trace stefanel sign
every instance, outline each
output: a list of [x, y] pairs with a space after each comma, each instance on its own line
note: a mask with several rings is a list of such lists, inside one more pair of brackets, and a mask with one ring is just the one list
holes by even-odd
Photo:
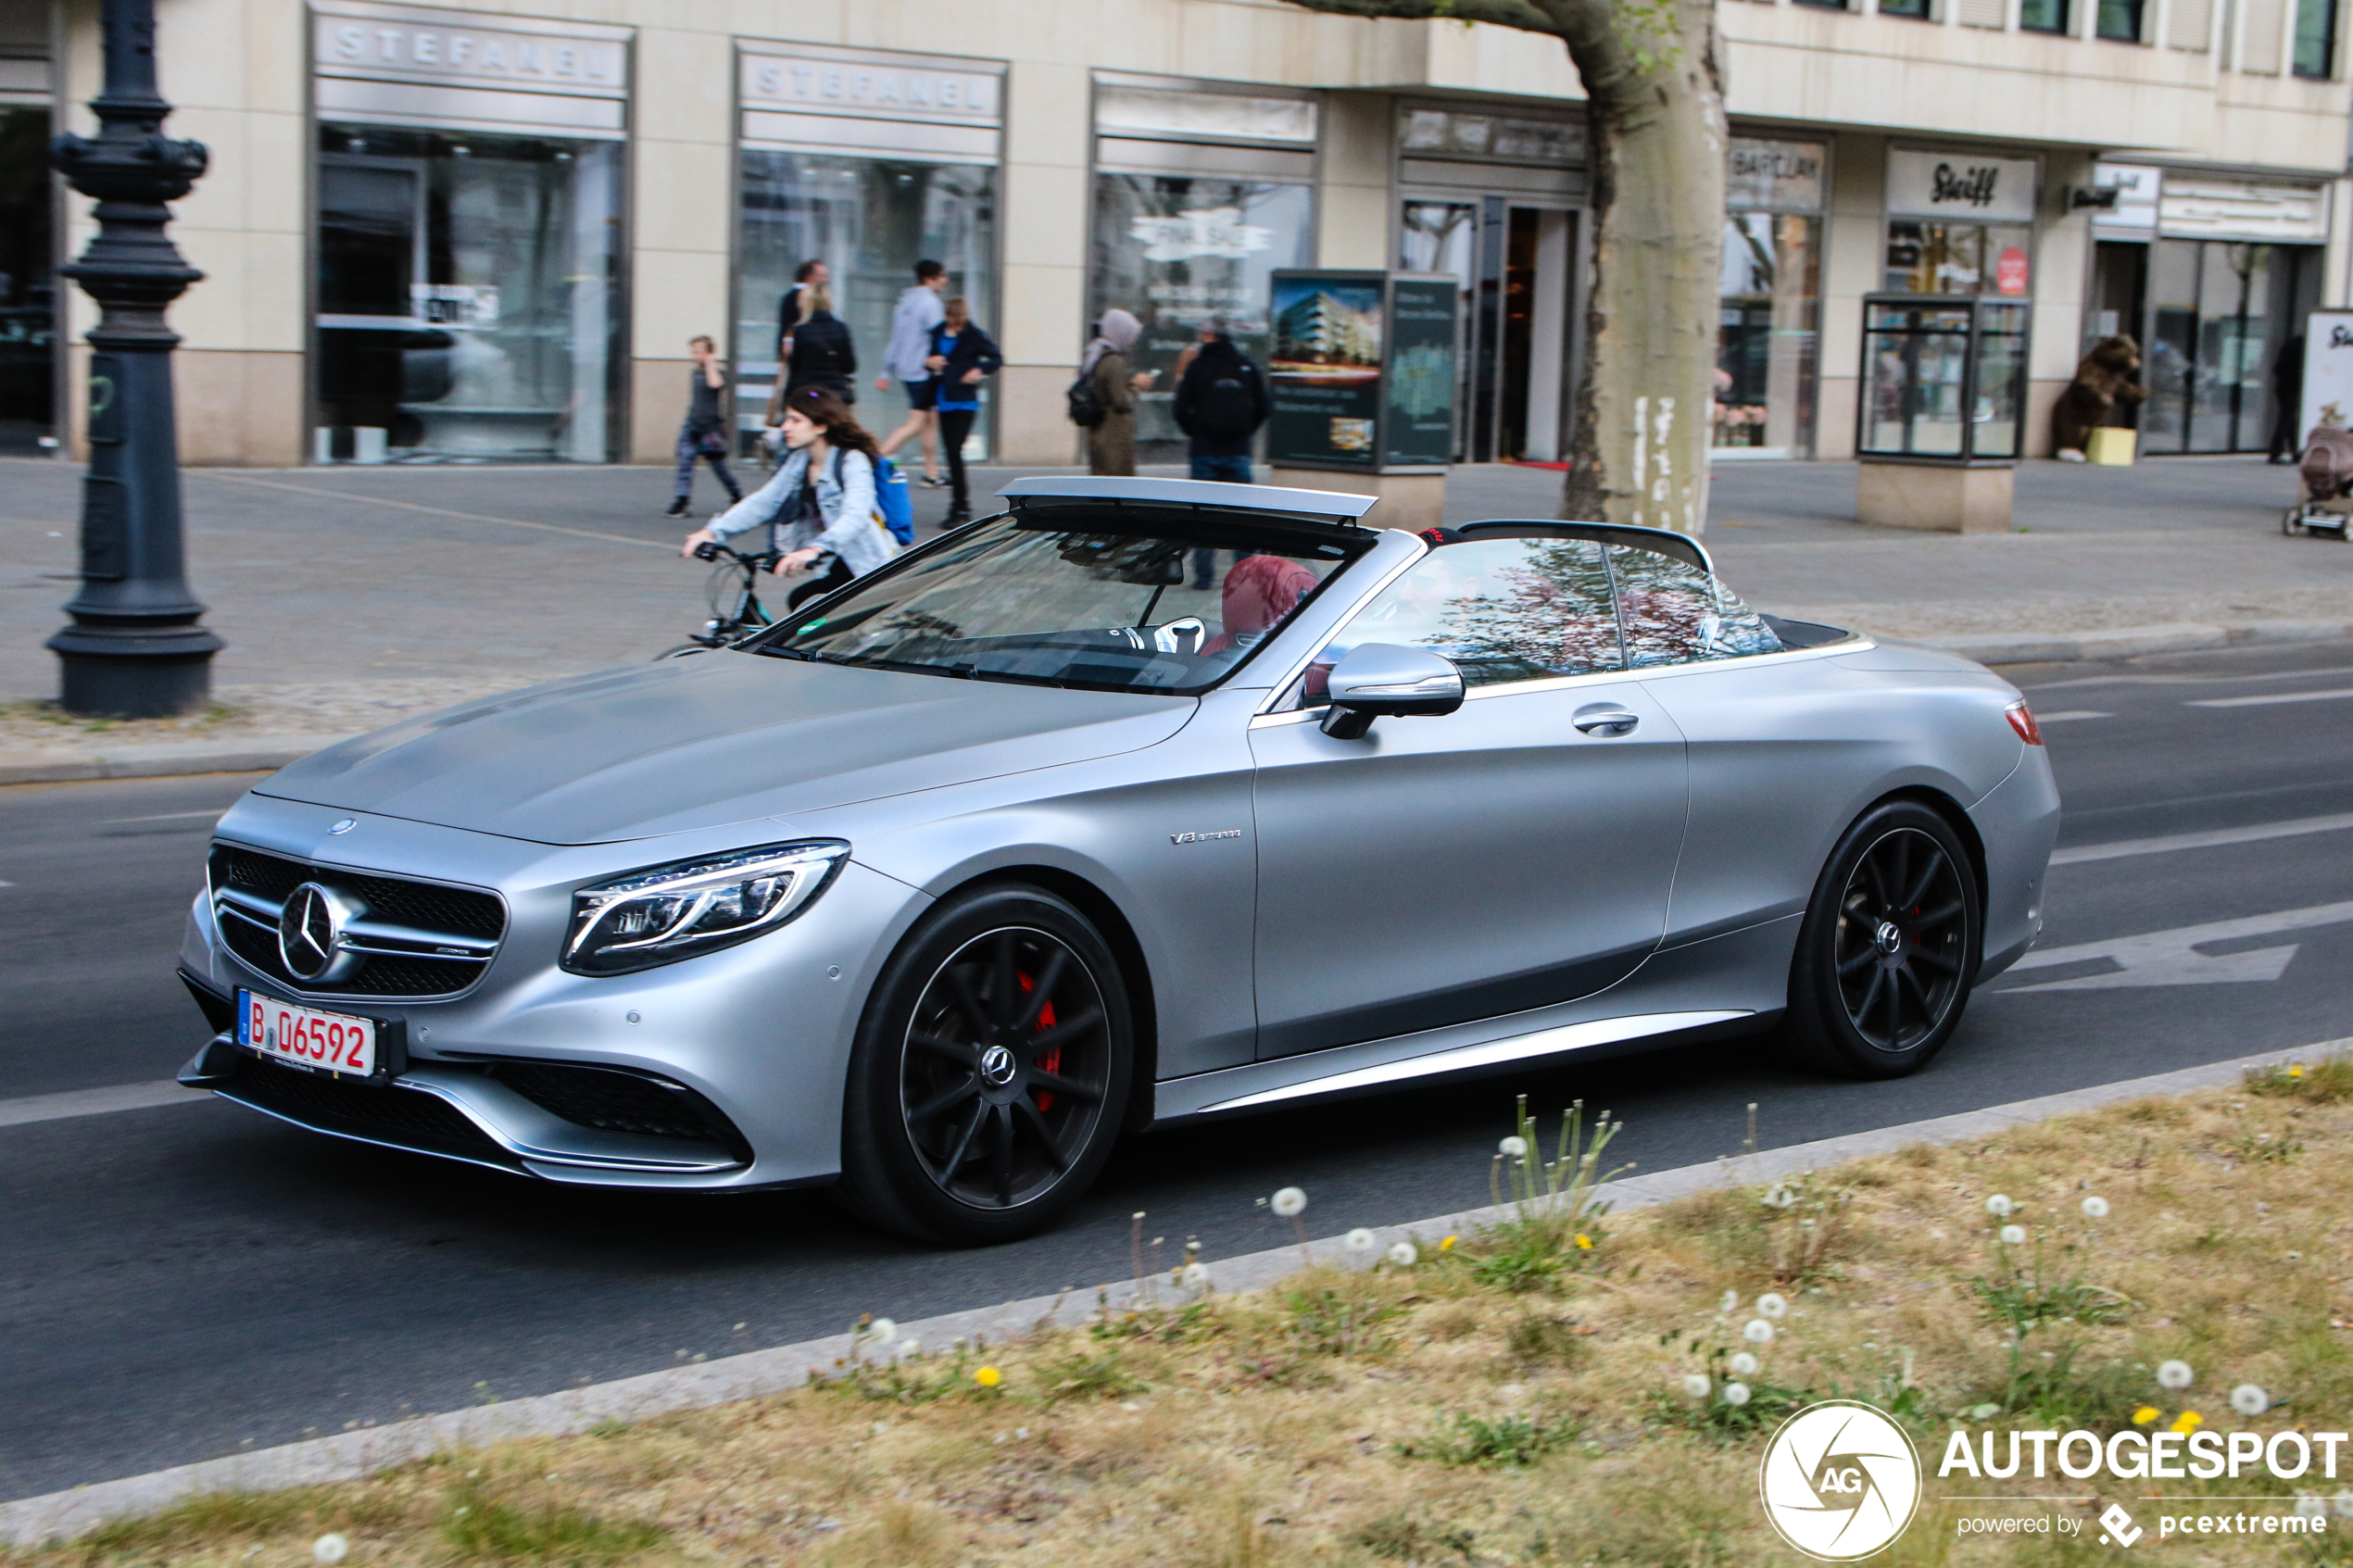
[[2040, 167], [2035, 159], [2007, 158], [1958, 152], [1892, 149], [1887, 156], [1886, 207], [1891, 217], [1928, 217], [1971, 221], [2028, 222], [2033, 218]]

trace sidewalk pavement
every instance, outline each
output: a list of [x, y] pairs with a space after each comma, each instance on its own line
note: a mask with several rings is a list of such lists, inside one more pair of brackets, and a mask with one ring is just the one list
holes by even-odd
[[[476, 695], [652, 656], [700, 627], [710, 568], [676, 556], [683, 527], [660, 516], [671, 494], [666, 468], [431, 466], [266, 470], [188, 470], [184, 480], [191, 582], [228, 646], [215, 663], [216, 711], [194, 720], [91, 726], [69, 721], [44, 703], [56, 693], [56, 659], [43, 646], [74, 589], [80, 468], [51, 459], [0, 459], [0, 783], [271, 767], [320, 745]], [[2113, 657], [2258, 641], [2353, 635], [2353, 551], [2325, 538], [2283, 537], [2277, 517], [2296, 495], [2293, 470], [2236, 458], [2155, 459], [2126, 470], [2037, 462], [2019, 468], [2015, 533], [1965, 537], [1864, 528], [1854, 522], [1856, 466], [1843, 463], [1718, 464], [1706, 543], [1727, 582], [1761, 608], [1891, 635], [1933, 640], [1991, 662]], [[1448, 521], [1556, 515], [1560, 472], [1497, 464], [1456, 469], [1449, 487]], [[919, 526], [935, 531], [948, 505], [944, 491], [917, 490]], [[981, 469], [973, 475], [980, 498], [1020, 472], [1072, 470]]]

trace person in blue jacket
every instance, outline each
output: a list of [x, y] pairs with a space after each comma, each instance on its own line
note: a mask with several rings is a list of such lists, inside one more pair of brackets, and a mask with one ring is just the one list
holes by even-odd
[[983, 330], [971, 321], [967, 299], [958, 295], [943, 302], [944, 320], [931, 331], [931, 353], [925, 361], [937, 388], [937, 406], [939, 433], [950, 471], [952, 501], [944, 526], [952, 527], [971, 520], [963, 449], [979, 408], [980, 383], [1002, 364], [999, 349]]

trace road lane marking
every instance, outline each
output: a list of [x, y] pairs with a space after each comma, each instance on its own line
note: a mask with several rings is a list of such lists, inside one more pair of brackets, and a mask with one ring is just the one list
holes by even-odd
[[2052, 855], [2051, 865], [2073, 864], [2202, 847], [2257, 842], [2311, 834], [2353, 829], [2353, 812], [2303, 819], [2284, 821], [2236, 828], [2202, 831], [2060, 848]]
[[2015, 962], [2008, 973], [2108, 959], [2120, 967], [2109, 972], [2001, 989], [1988, 995], [2004, 996], [2032, 991], [2079, 990], [2204, 984], [2276, 982], [2298, 950], [2296, 943], [2220, 956], [2196, 951], [2200, 945], [2262, 936], [2353, 922], [2353, 900], [2033, 951]]
[[212, 1097], [168, 1080], [0, 1099], [0, 1127], [175, 1104], [208, 1103]]
[[2038, 721], [2045, 724], [2051, 723], [2106, 719], [2113, 717], [2113, 713], [2093, 710], [2066, 710], [2057, 712], [2034, 715]]
[[2020, 690], [2030, 692], [2095, 684], [2222, 684], [2327, 676], [2342, 676], [2347, 671], [2345, 666], [2234, 675], [2208, 674], [2187, 675], [2143, 673], [2094, 675], [2020, 686]]
[[2353, 688], [2338, 688], [2310, 692], [2269, 694], [2222, 698], [2193, 699], [2183, 705], [2211, 709], [2222, 709], [2353, 698]]

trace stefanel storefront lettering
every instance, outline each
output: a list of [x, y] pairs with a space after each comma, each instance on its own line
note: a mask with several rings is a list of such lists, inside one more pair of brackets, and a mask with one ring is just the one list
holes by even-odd
[[623, 77], [623, 49], [618, 43], [544, 38], [477, 29], [385, 27], [321, 17], [320, 63], [376, 69], [394, 75], [476, 78], [510, 83], [538, 82], [619, 86]]

